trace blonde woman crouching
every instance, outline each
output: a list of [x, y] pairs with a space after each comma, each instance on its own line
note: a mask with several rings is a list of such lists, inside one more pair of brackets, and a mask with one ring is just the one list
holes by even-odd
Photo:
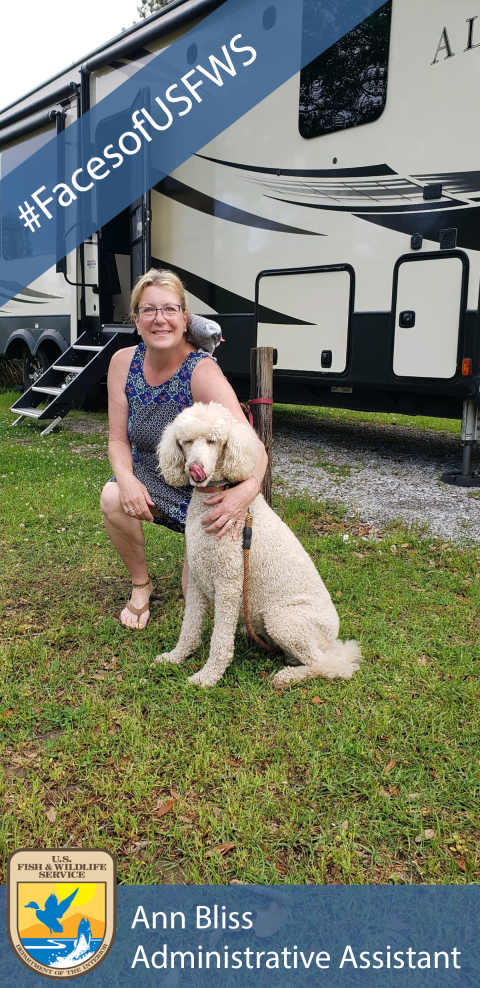
[[[170, 271], [152, 269], [137, 280], [131, 295], [131, 313], [141, 340], [139, 346], [122, 349], [112, 357], [108, 374], [109, 418], [109, 459], [115, 476], [102, 488], [101, 505], [108, 535], [130, 574], [132, 582], [132, 595], [119, 616], [123, 626], [140, 630], [146, 627], [150, 615], [148, 602], [154, 587], [148, 575], [142, 522], [154, 522], [179, 532], [184, 532], [186, 513], [192, 491], [190, 486], [178, 488], [169, 486], [158, 471], [156, 449], [164, 429], [182, 410], [197, 401], [222, 403], [240, 421], [245, 422], [245, 417], [234, 392], [215, 361], [195, 348], [188, 338], [187, 329], [188, 312], [184, 287], [176, 274]], [[213, 537], [221, 538], [229, 532], [235, 539], [241, 531], [248, 505], [257, 494], [267, 465], [267, 456], [260, 442], [257, 460], [252, 476], [235, 487], [204, 498], [206, 503], [213, 506], [202, 522]], [[182, 588], [185, 596], [189, 570], [185, 562], [182, 577]]]

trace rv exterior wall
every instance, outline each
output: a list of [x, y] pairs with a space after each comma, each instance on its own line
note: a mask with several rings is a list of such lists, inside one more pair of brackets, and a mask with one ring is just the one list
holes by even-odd
[[[0, 308], [0, 354], [24, 356], [27, 365], [31, 356], [35, 356], [40, 367], [42, 360], [51, 363], [71, 343], [76, 341], [78, 323], [77, 304], [77, 291], [53, 265], [39, 278]], [[55, 126], [51, 125], [46, 131], [30, 133], [0, 152], [0, 179], [17, 166], [47, 142], [55, 137]], [[12, 227], [9, 239], [4, 228], [2, 232], [2, 259], [6, 269], [10, 250], [14, 253], [30, 247], [20, 222]], [[67, 270], [69, 281], [77, 282], [77, 249], [67, 255]], [[77, 118], [77, 100], [72, 92], [72, 103], [65, 109], [67, 126]], [[45, 95], [59, 89], [58, 80], [45, 88]], [[39, 100], [39, 93], [35, 93], [31, 101]], [[26, 101], [20, 100], [17, 106], [22, 107]], [[23, 118], [22, 123], [28, 124], [28, 118]]]
[[[152, 256], [155, 262], [176, 268], [187, 284], [191, 310], [249, 317], [253, 313], [256, 280], [261, 271], [341, 267], [345, 270], [264, 278], [260, 288], [258, 343], [278, 349], [277, 380], [307, 378], [312, 400], [326, 401], [333, 388], [339, 401], [339, 386], [354, 404], [356, 388], [374, 392], [419, 394], [422, 388], [455, 399], [457, 408], [474, 383], [459, 376], [459, 358], [473, 355], [480, 274], [480, 183], [473, 103], [463, 95], [475, 91], [480, 65], [480, 20], [472, 15], [471, 0], [394, 0], [385, 2], [382, 18], [391, 31], [383, 65], [368, 65], [360, 76], [355, 114], [342, 105], [328, 117], [335, 129], [307, 139], [299, 130], [300, 74], [290, 80], [186, 162], [152, 192]], [[103, 98], [178, 36], [174, 33], [148, 45], [151, 51], [121, 66], [100, 68], [91, 78], [91, 101]], [[422, 233], [424, 243], [417, 254], [440, 253], [439, 234], [447, 226], [459, 232], [457, 257], [407, 266], [399, 272], [397, 301], [394, 295], [398, 259], [411, 253], [411, 234]], [[114, 298], [116, 320], [120, 321], [127, 293], [125, 253], [117, 254], [117, 264], [122, 292]], [[378, 103], [378, 120], [356, 126], [363, 87], [367, 109]], [[414, 310], [419, 318], [410, 336], [398, 326], [401, 307]], [[311, 98], [322, 102], [321, 77], [309, 83]], [[424, 195], [425, 186], [436, 186], [435, 199]], [[321, 364], [324, 351], [331, 352], [331, 366]], [[469, 265], [458, 259], [463, 252]]]
[[[366, 221], [366, 207], [424, 206], [429, 217], [434, 217], [439, 204], [423, 202], [423, 189], [431, 174], [478, 171], [477, 141], [472, 140], [472, 104], [458, 94], [472, 91], [480, 66], [480, 50], [462, 53], [467, 41], [467, 18], [471, 12], [471, 0], [459, 0], [452, 9], [451, 0], [430, 0], [419, 5], [417, 0], [402, 0], [393, 4], [387, 101], [383, 115], [374, 123], [307, 140], [298, 131], [299, 76], [295, 76], [200, 152], [209, 158], [248, 166], [243, 170], [193, 157], [173, 173], [179, 181], [218, 200], [269, 219], [317, 233], [318, 237], [281, 234], [209, 218], [170, 200], [157, 204], [152, 234], [152, 252], [250, 299], [255, 277], [261, 269], [347, 262], [354, 266], [357, 280], [356, 311], [391, 311], [393, 270], [396, 260], [409, 249], [410, 236]], [[450, 24], [458, 55], [431, 65], [444, 23]], [[389, 176], [374, 174], [362, 181], [342, 176], [343, 169], [375, 166], [387, 164], [393, 173]], [[287, 169], [339, 171], [338, 181], [316, 177], [275, 175]], [[477, 280], [472, 271], [467, 307], [477, 309]], [[444, 189], [445, 226], [450, 225], [446, 213], [455, 194]], [[430, 250], [436, 241], [424, 242], [424, 250]], [[262, 174], [261, 168], [273, 169], [273, 174]]]

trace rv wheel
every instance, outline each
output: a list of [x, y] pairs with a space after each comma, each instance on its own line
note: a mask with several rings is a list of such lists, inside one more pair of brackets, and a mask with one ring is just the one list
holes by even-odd
[[23, 364], [23, 382], [24, 390], [28, 390], [36, 381], [50, 366], [50, 362], [45, 352], [41, 349], [33, 356], [28, 348], [24, 353]]

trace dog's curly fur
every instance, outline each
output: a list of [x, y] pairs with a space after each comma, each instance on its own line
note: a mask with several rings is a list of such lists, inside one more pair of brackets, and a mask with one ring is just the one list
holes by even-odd
[[[205, 614], [210, 600], [215, 603], [215, 620], [208, 661], [189, 681], [202, 686], [212, 686], [220, 679], [233, 657], [235, 631], [241, 610], [243, 579], [243, 554], [241, 540], [234, 541], [227, 535], [218, 540], [201, 526], [202, 516], [211, 509], [204, 502], [204, 486], [224, 480], [234, 483], [250, 477], [255, 465], [257, 438], [248, 424], [241, 424], [222, 405], [212, 402], [208, 405], [198, 403], [182, 412], [165, 430], [158, 448], [160, 468], [167, 482], [177, 487], [189, 481], [195, 488], [187, 514], [186, 539], [189, 573], [185, 612], [179, 642], [172, 652], [158, 656], [156, 662], [180, 664], [199, 647]], [[292, 532], [271, 509], [259, 493], [252, 504], [254, 515], [250, 563], [250, 616], [254, 630], [276, 646], [297, 665], [286, 666], [273, 677], [276, 688], [318, 676], [350, 678], [359, 667], [361, 657], [357, 642], [342, 643], [337, 639], [339, 620], [329, 594], [312, 561]], [[194, 463], [203, 467], [207, 479], [200, 484], [192, 479], [190, 468]]]

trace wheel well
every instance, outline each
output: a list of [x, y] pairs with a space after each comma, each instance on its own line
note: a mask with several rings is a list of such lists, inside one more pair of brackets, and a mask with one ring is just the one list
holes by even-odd
[[61, 354], [61, 350], [55, 342], [51, 340], [44, 340], [40, 345], [37, 351], [37, 353], [41, 351], [47, 357], [49, 364], [53, 363]]
[[28, 349], [28, 344], [24, 340], [20, 338], [16, 338], [9, 343], [6, 348], [5, 352], [5, 356], [9, 359], [23, 359], [25, 347]]

